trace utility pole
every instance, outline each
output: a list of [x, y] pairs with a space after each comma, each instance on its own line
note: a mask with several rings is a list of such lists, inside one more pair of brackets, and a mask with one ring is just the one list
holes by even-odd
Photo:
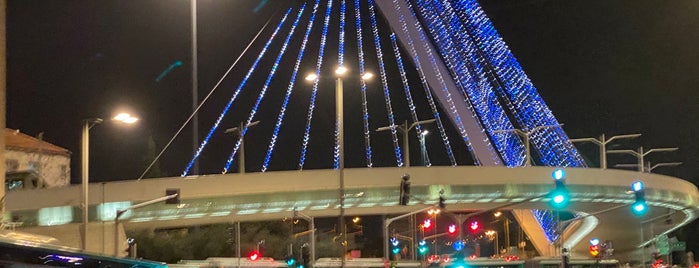
[[639, 172], [647, 172], [645, 167], [644, 157], [649, 154], [655, 152], [668, 152], [675, 151], [679, 149], [678, 147], [668, 148], [654, 148], [647, 151], [644, 151], [643, 147], [638, 147], [638, 151], [628, 150], [609, 150], [608, 153], [625, 154], [629, 154], [634, 156], [638, 159], [638, 164], [637, 164]]
[[[428, 124], [436, 121], [436, 119], [429, 119], [427, 120], [421, 120], [413, 123], [409, 125], [407, 119], [402, 125], [395, 125], [380, 127], [375, 130], [375, 131], [379, 132], [393, 129], [397, 130], [403, 134], [403, 148], [404, 152], [403, 159], [406, 167], [410, 167], [409, 146], [409, 137], [408, 132], [413, 128], [422, 124]], [[424, 145], [424, 136], [422, 133], [418, 133], [422, 140], [421, 140]], [[424, 153], [422, 157], [425, 157]]]
[[564, 124], [558, 124], [556, 125], [550, 125], [538, 126], [531, 129], [527, 131], [525, 131], [518, 129], [497, 130], [493, 132], [495, 133], [512, 132], [521, 137], [525, 146], [525, 166], [532, 166], [531, 160], [530, 143], [530, 136], [537, 131], [546, 128], [560, 127]]
[[607, 154], [606, 145], [609, 143], [617, 139], [627, 139], [636, 138], [641, 136], [641, 134], [630, 134], [613, 136], [610, 138], [605, 140], [605, 135], [602, 133], [599, 139], [591, 138], [585, 138], [569, 139], [572, 143], [579, 142], [591, 142], [597, 144], [600, 148], [600, 169], [607, 169], [607, 163], [606, 152]]

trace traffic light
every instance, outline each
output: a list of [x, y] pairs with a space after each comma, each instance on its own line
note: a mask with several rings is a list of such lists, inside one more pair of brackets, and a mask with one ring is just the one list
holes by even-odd
[[391, 252], [394, 254], [399, 254], [401, 250], [400, 247], [400, 242], [394, 237], [392, 238], [391, 239]]
[[472, 233], [478, 233], [476, 232], [480, 231], [481, 226], [479, 222], [478, 221], [474, 221], [469, 224], [469, 229], [471, 232]]
[[431, 219], [425, 219], [423, 222], [422, 226], [425, 230], [430, 228], [432, 226], [432, 222]]
[[249, 252], [247, 256], [248, 260], [252, 261], [256, 261], [260, 259], [262, 257], [259, 251], [255, 250], [253, 250]]
[[285, 260], [286, 260], [286, 263], [288, 267], [296, 267], [297, 262], [296, 258], [292, 256], [288, 256]]
[[310, 267], [311, 261], [310, 253], [310, 249], [308, 245], [307, 244], [303, 244], [305, 245], [301, 247], [301, 264], [296, 267], [299, 268], [306, 268]]
[[402, 205], [407, 205], [409, 201], [410, 195], [410, 183], [409, 181], [410, 177], [407, 173], [402, 176], [402, 180], [400, 186], [399, 204]]
[[440, 195], [439, 198], [439, 205], [440, 209], [445, 209], [446, 205], [445, 204], [445, 199], [444, 197]]
[[178, 188], [174, 188], [172, 189], [166, 189], [166, 196], [171, 196], [169, 195], [177, 194], [175, 197], [165, 200], [165, 203], [168, 204], [180, 204], [180, 189]]
[[418, 252], [420, 255], [424, 255], [428, 253], [429, 249], [425, 240], [422, 240], [418, 242]]
[[447, 232], [451, 235], [455, 234], [457, 231], [457, 226], [454, 224], [450, 224], [448, 227]]
[[553, 171], [552, 176], [554, 180], [555, 188], [549, 193], [550, 201], [550, 206], [556, 209], [562, 209], [568, 206], [570, 199], [569, 192], [565, 185], [565, 171], [562, 169], [557, 169]]
[[631, 190], [632, 189], [635, 195], [635, 202], [631, 205], [632, 213], [638, 216], [642, 216], [646, 214], [648, 210], [648, 206], [645, 199], [645, 191], [643, 183], [639, 181], [635, 181], [631, 186]]
[[452, 243], [452, 248], [456, 251], [462, 251], [460, 250], [464, 249], [465, 245], [463, 240], [457, 240]]
[[599, 254], [599, 245], [590, 245], [589, 248], [589, 252], [592, 257], [597, 257]]
[[590, 240], [589, 252], [592, 257], [596, 257], [599, 255], [600, 251], [599, 242], [600, 242], [599, 239], [595, 238], [594, 238]]

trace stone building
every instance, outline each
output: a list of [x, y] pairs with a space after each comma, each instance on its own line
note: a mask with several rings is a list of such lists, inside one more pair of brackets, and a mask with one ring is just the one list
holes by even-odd
[[13, 190], [31, 188], [39, 188], [65, 186], [70, 184], [70, 162], [71, 152], [66, 149], [47, 142], [42, 140], [41, 134], [36, 138], [22, 133], [18, 130], [9, 129], [5, 129], [5, 139], [6, 145], [5, 152], [6, 176], [6, 190]]

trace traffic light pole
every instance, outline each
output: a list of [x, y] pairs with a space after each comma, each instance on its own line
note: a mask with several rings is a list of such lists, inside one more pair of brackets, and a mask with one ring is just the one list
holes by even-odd
[[388, 232], [390, 224], [395, 221], [413, 215], [435, 208], [435, 206], [429, 206], [422, 209], [404, 214], [396, 217], [390, 218], [384, 220], [383, 228], [384, 246], [384, 257], [386, 261], [390, 260], [389, 249], [389, 232]]
[[310, 268], [315, 266], [316, 247], [315, 246], [315, 231], [316, 231], [314, 223], [314, 218], [312, 217], [297, 211], [294, 208], [294, 217], [299, 217], [304, 219], [308, 222], [309, 222], [310, 241], [309, 246], [311, 250], [310, 251], [310, 257], [311, 261], [308, 263], [311, 263], [311, 267], [306, 268]]
[[136, 209], [142, 207], [154, 204], [159, 202], [168, 200], [176, 197], [180, 194], [176, 193], [169, 195], [165, 196], [148, 201], [143, 202], [135, 205], [130, 206], [126, 208], [116, 211], [114, 227], [114, 256], [119, 257], [118, 252], [119, 254], [119, 232], [118, 234], [119, 219], [121, 215], [130, 210]]

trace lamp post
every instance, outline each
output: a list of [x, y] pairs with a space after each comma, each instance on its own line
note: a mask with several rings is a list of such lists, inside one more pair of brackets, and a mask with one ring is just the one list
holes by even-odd
[[[89, 186], [89, 130], [94, 126], [103, 122], [104, 120], [100, 118], [89, 119], [83, 120], [81, 142], [81, 176], [82, 196], [82, 200], [81, 204], [82, 208], [82, 249], [85, 250], [87, 249], [88, 226], [89, 220], [88, 214], [89, 210]], [[112, 120], [127, 124], [132, 124], [138, 121], [138, 118], [134, 117], [127, 113], [118, 113]]]
[[118, 233], [119, 219], [125, 212], [142, 207], [150, 205], [178, 197], [179, 193], [175, 193], [173, 194], [161, 197], [147, 201], [121, 209], [116, 210], [115, 216], [114, 233], [114, 256], [119, 258], [119, 237]]
[[[507, 218], [507, 216], [504, 217], [493, 222], [502, 221], [503, 223], [503, 230], [505, 235], [505, 239], [504, 241], [506, 245], [505, 247], [509, 252], [510, 242], [509, 222], [509, 218]], [[503, 215], [502, 212], [499, 211], [494, 213], [494, 217], [499, 218]]]
[[494, 255], [498, 256], [499, 254], [498, 232], [493, 230], [489, 230], [484, 233], [484, 234], [490, 238], [490, 240], [494, 240]]
[[530, 141], [529, 143], [531, 134], [535, 133], [537, 131], [546, 128], [560, 127], [564, 124], [557, 124], [555, 125], [550, 125], [538, 126], [531, 129], [529, 131], [525, 131], [518, 129], [497, 130], [493, 132], [495, 133], [512, 132], [524, 139], [525, 149], [525, 166], [531, 166]]
[[[341, 267], [345, 268], [346, 260], [346, 255], [347, 243], [346, 239], [345, 212], [344, 204], [345, 200], [344, 162], [344, 143], [343, 102], [343, 76], [349, 71], [345, 66], [340, 66], [335, 70], [336, 78], [335, 88], [336, 102], [336, 122], [337, 132], [338, 162], [339, 184], [340, 213], [338, 226], [341, 228], [342, 242], [343, 251], [341, 255]], [[372, 78], [373, 74], [369, 72], [365, 72], [361, 74], [361, 79], [365, 81]], [[319, 77], [315, 74], [308, 74], [305, 79], [308, 81], [315, 81]]]
[[572, 142], [591, 142], [597, 144], [600, 148], [600, 169], [607, 169], [607, 163], [606, 152], [607, 154], [606, 145], [616, 139], [627, 139], [636, 138], [641, 136], [641, 134], [630, 134], [613, 136], [610, 138], [605, 140], [605, 135], [602, 133], [599, 139], [593, 138], [586, 138], [568, 139]]
[[[651, 165], [651, 161], [646, 161], [646, 165], [645, 168], [647, 172], [651, 173], [653, 169], [660, 167], [671, 166], [678, 166], [684, 163], [682, 162], [672, 162], [656, 163], [655, 165]], [[613, 166], [615, 167], [624, 168], [638, 168], [638, 164], [617, 164]]]
[[410, 166], [409, 145], [408, 133], [410, 130], [418, 125], [431, 123], [436, 121], [436, 119], [430, 119], [426, 120], [421, 120], [413, 123], [409, 125], [406, 119], [403, 124], [399, 125], [395, 125], [380, 127], [375, 130], [378, 132], [395, 129], [399, 131], [403, 134], [403, 145], [405, 153], [404, 156], [404, 162], [407, 168]]
[[428, 164], [428, 157], [426, 149], [425, 141], [426, 137], [429, 133], [429, 131], [427, 130], [423, 130], [420, 134], [420, 140], [419, 138], [421, 149], [422, 163], [427, 166], [431, 166], [431, 164]]
[[244, 128], [248, 128], [257, 125], [260, 121], [256, 121], [252, 122], [246, 126], [243, 125], [243, 122], [240, 122], [238, 127], [229, 128], [224, 131], [224, 133], [229, 133], [233, 132], [237, 134], [237, 135], [241, 140], [239, 152], [238, 151], [239, 157], [239, 173], [244, 174], [245, 172], [245, 149], [244, 142], [245, 140], [243, 136], [242, 138], [242, 132]]
[[646, 172], [646, 170], [644, 166], [644, 157], [649, 154], [655, 152], [669, 152], [678, 150], [679, 148], [675, 147], [671, 148], [654, 148], [644, 152], [644, 151], [643, 147], [638, 147], [638, 151], [628, 150], [610, 150], [606, 152], [608, 153], [625, 154], [629, 154], [634, 156], [638, 159], [638, 164], [637, 164], [639, 172]]
[[[441, 209], [437, 208], [433, 209], [431, 209], [427, 211], [428, 214], [433, 221], [433, 233], [435, 237], [435, 240], [433, 241], [436, 241], [437, 229], [437, 216], [441, 213]], [[437, 243], [433, 243], [434, 247], [434, 253], [435, 255], [439, 255], [438, 252]], [[423, 234], [423, 238], [424, 240], [424, 236]], [[457, 228], [460, 229], [462, 228]]]
[[[190, 4], [191, 20], [191, 53], [192, 61], [191, 66], [192, 74], [192, 110], [193, 114], [192, 121], [192, 147], [193, 151], [196, 151], [199, 143], [198, 130], [198, 113], [196, 113], [199, 104], [198, 95], [198, 58], [197, 51], [198, 53], [197, 42], [197, 0], [191, 0]], [[193, 174], [199, 174], [199, 163], [196, 158], [192, 170]]]

